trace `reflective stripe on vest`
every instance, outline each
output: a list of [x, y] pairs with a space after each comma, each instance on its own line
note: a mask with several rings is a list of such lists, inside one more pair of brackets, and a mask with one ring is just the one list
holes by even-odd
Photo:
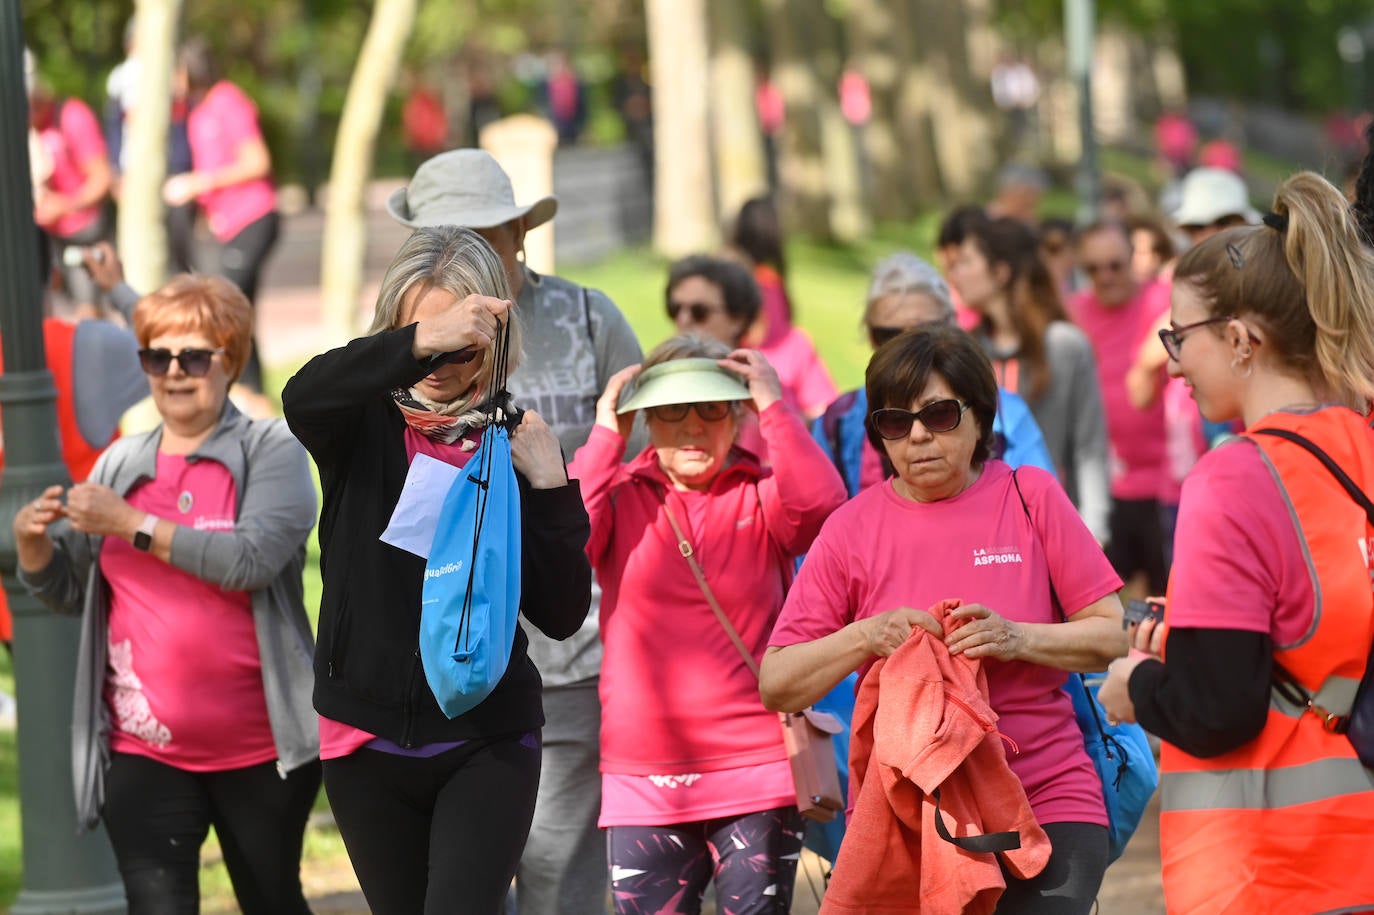
[[1174, 772], [1169, 774], [1167, 789], [1161, 796], [1162, 812], [1235, 809], [1271, 809], [1289, 807], [1374, 790], [1374, 773], [1345, 759], [1322, 759], [1302, 765], [1273, 769]]

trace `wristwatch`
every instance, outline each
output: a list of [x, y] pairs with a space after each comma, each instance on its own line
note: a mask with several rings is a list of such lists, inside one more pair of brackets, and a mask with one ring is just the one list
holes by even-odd
[[133, 538], [132, 543], [135, 548], [141, 551], [147, 552], [151, 550], [153, 533], [157, 524], [160, 519], [150, 513], [146, 513]]

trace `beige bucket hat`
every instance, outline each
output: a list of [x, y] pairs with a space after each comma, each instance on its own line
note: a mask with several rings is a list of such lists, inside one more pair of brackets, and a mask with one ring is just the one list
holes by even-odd
[[522, 216], [526, 216], [526, 229], [531, 229], [548, 221], [556, 214], [558, 204], [555, 196], [546, 196], [532, 204], [522, 206], [516, 205], [510, 179], [494, 158], [484, 150], [468, 148], [448, 151], [428, 159], [418, 167], [409, 185], [392, 193], [387, 202], [387, 211], [400, 223], [412, 228], [443, 226], [455, 226], [479, 229], [497, 226]]

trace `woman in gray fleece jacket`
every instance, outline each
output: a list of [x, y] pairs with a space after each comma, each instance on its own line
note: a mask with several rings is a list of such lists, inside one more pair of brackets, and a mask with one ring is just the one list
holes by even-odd
[[303, 832], [320, 783], [317, 722], [311, 706], [313, 637], [303, 606], [302, 577], [305, 541], [315, 521], [316, 501], [306, 453], [281, 420], [250, 422], [227, 399], [228, 389], [243, 367], [251, 341], [251, 307], [239, 291], [221, 278], [181, 276], [138, 303], [133, 322], [142, 365], [164, 423], [150, 433], [119, 439], [103, 454], [88, 481], [65, 490], [55, 485], [17, 513], [14, 523], [22, 582], [55, 612], [83, 615], [74, 704], [73, 759], [77, 809], [82, 828], [104, 820], [121, 872], [131, 914], [198, 912], [199, 848], [214, 825], [240, 907], [244, 913], [309, 913], [298, 874]]

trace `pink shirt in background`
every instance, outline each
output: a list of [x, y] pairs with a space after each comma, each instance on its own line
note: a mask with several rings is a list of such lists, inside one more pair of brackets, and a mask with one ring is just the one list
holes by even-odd
[[[39, 138], [52, 164], [52, 171], [46, 183], [47, 188], [60, 194], [72, 195], [86, 183], [86, 163], [95, 159], [105, 159], [107, 152], [99, 121], [89, 107], [79, 99], [67, 99], [58, 103], [60, 108], [55, 122], [38, 131]], [[100, 214], [100, 204], [68, 213], [52, 223], [40, 227], [58, 237], [69, 237], [96, 224]]]
[[1277, 644], [1292, 644], [1311, 628], [1315, 598], [1304, 549], [1284, 498], [1258, 447], [1247, 440], [1232, 440], [1202, 455], [1183, 487], [1165, 618], [1172, 629], [1189, 627], [1235, 629], [1269, 634]]
[[[470, 433], [462, 439], [451, 444], [441, 443], [422, 434], [407, 426], [403, 432], [408, 464], [420, 453], [460, 468], [465, 465], [480, 442], [480, 433]], [[319, 715], [320, 755], [321, 760], [341, 758], [350, 755], [376, 737], [369, 732]]]
[[1169, 289], [1165, 284], [1151, 283], [1142, 286], [1131, 300], [1119, 307], [1107, 308], [1100, 303], [1090, 288], [1070, 298], [1070, 314], [1089, 339], [1094, 349], [1100, 388], [1108, 427], [1111, 494], [1116, 499], [1136, 500], [1157, 499], [1165, 488], [1168, 471], [1163, 398], [1156, 398], [1152, 405], [1142, 410], [1131, 405], [1124, 381], [1143, 339], [1169, 310]]
[[[817, 537], [792, 587], [768, 644], [784, 646], [817, 640], [853, 622], [902, 606], [926, 608], [946, 599], [982, 603], [1011, 620], [1034, 623], [1058, 623], [1048, 592], [1051, 574], [1067, 612], [1072, 613], [1121, 588], [1121, 582], [1053, 475], [1034, 467], [1021, 467], [1016, 474], [1035, 523], [1034, 531], [1026, 517], [1008, 465], [994, 459], [972, 486], [952, 498], [924, 504], [902, 498], [889, 483], [865, 490], [835, 512]], [[998, 729], [1016, 745], [1008, 748], [1008, 762], [1023, 784], [1038, 821], [1106, 823], [1099, 779], [1085, 752], [1068, 693], [1063, 688], [1067, 672], [1029, 663], [988, 660], [985, 664], [992, 708], [999, 714]], [[859, 669], [862, 677], [875, 657]]]
[[[187, 129], [194, 170], [198, 172], [212, 172], [231, 164], [237, 160], [243, 142], [262, 139], [256, 106], [244, 92], [230, 82], [222, 81], [213, 86], [202, 100], [189, 111]], [[275, 191], [271, 179], [260, 178], [207, 192], [198, 198], [214, 236], [222, 242], [230, 240], [251, 223], [274, 211], [276, 207]]]
[[1183, 482], [1207, 446], [1203, 434], [1201, 415], [1187, 385], [1182, 378], [1171, 378], [1165, 384], [1162, 395], [1165, 416], [1167, 469], [1161, 481], [1160, 502], [1169, 505], [1178, 505]]
[[[113, 751], [142, 755], [188, 771], [220, 771], [257, 765], [277, 758], [268, 716], [250, 595], [243, 591], [227, 591], [138, 550], [120, 537], [105, 537], [100, 551], [100, 569], [110, 588], [107, 671], [104, 694], [111, 717], [110, 747]], [[227, 468], [210, 460], [188, 461], [185, 456], [158, 454], [156, 478], [136, 487], [127, 498], [132, 507], [197, 530], [232, 531], [235, 525], [236, 497], [233, 480]]]
[[808, 335], [801, 328], [791, 327], [785, 334], [759, 349], [777, 372], [781, 386], [784, 403], [798, 415], [810, 419], [819, 415], [838, 397], [839, 392]]

